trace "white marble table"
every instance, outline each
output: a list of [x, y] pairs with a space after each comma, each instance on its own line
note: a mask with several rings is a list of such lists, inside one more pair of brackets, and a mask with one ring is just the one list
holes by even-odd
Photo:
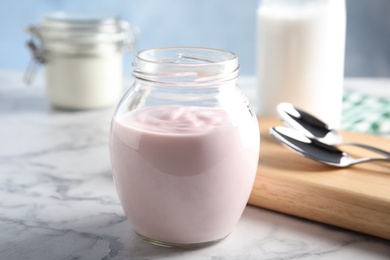
[[[20, 73], [0, 72], [0, 249], [0, 259], [10, 260], [21, 259], [164, 259], [352, 259], [390, 259], [390, 242], [385, 240], [254, 207], [248, 205], [235, 231], [227, 238], [214, 246], [193, 250], [185, 250], [162, 248], [151, 245], [136, 235], [127, 221], [119, 203], [112, 180], [108, 150], [108, 131], [113, 109], [78, 112], [69, 112], [53, 110], [48, 103], [41, 79], [30, 88], [23, 85]], [[241, 86], [254, 101], [253, 79], [246, 79]]]

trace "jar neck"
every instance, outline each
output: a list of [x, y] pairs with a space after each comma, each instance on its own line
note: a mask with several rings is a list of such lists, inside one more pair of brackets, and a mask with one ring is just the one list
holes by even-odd
[[133, 91], [128, 92], [128, 95], [132, 95], [132, 104], [128, 104], [128, 109], [132, 110], [141, 106], [150, 106], [173, 105], [173, 104], [187, 106], [195, 106], [218, 107], [225, 101], [230, 101], [232, 96], [236, 96], [238, 90], [237, 85], [237, 79], [233, 79], [228, 81], [215, 83], [216, 84], [198, 84], [200, 83], [193, 84], [187, 83], [173, 84], [154, 82], [136, 79], [132, 89]]
[[238, 78], [239, 72], [239, 66], [237, 56], [231, 52], [215, 49], [195, 47], [168, 47], [166, 48], [150, 49], [139, 52], [135, 58], [133, 75], [136, 80], [145, 81], [150, 84], [163, 85], [194, 86], [212, 86], [223, 85], [229, 82], [234, 81]]

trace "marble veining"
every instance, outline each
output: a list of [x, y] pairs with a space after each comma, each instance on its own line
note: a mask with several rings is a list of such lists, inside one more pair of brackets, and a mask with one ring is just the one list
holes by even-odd
[[[54, 110], [49, 105], [41, 79], [33, 86], [27, 87], [21, 82], [22, 73], [0, 72], [0, 238], [0, 259], [12, 260], [17, 259], [206, 259], [214, 260], [263, 259], [390, 259], [390, 242], [385, 240], [254, 207], [247, 206], [243, 216], [234, 232], [224, 240], [212, 246], [191, 250], [163, 248], [151, 245], [135, 234], [125, 217], [117, 196], [111, 175], [108, 147], [108, 133], [113, 109], [72, 112]], [[243, 88], [253, 101], [255, 92], [252, 85], [245, 81]]]

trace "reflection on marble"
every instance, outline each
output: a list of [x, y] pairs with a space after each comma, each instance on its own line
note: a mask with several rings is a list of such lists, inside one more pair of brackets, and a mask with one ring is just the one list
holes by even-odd
[[[151, 245], [137, 236], [126, 219], [117, 197], [111, 175], [108, 147], [108, 132], [113, 109], [73, 112], [53, 110], [48, 103], [42, 82], [30, 87], [24, 86], [21, 82], [21, 74], [0, 72], [0, 259], [163, 259], [364, 259], [390, 259], [390, 245], [389, 241], [344, 230], [259, 208], [248, 206], [235, 231], [228, 237], [219, 243], [209, 247], [192, 250], [185, 250], [162, 248]], [[249, 96], [255, 92], [248, 86], [242, 86]]]

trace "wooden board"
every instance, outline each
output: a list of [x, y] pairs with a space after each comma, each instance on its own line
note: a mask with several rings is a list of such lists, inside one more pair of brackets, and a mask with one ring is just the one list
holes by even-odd
[[[267, 118], [259, 118], [261, 135], [260, 156], [258, 170], [254, 186], [248, 204], [257, 206], [328, 224], [372, 235], [390, 240], [390, 163], [382, 162], [374, 162], [357, 165], [347, 168], [336, 168], [319, 163], [306, 158], [282, 145], [269, 135], [269, 127], [281, 124], [279, 120]], [[390, 139], [381, 138], [376, 136], [349, 132], [342, 132], [344, 141], [352, 141], [369, 144], [383, 149], [390, 150]], [[378, 156], [378, 155], [359, 148], [344, 145], [341, 149], [347, 151], [356, 157], [365, 156]]]

